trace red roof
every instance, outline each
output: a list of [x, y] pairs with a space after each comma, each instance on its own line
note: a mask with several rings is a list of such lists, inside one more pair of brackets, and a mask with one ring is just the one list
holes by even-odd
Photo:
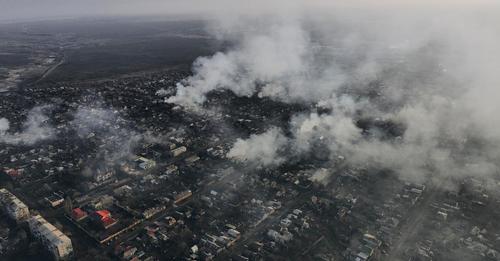
[[110, 217], [106, 217], [101, 220], [103, 226], [106, 228], [116, 223], [117, 221], [114, 219]]
[[99, 210], [95, 212], [96, 214], [100, 216], [101, 220], [103, 221], [108, 218], [111, 218], [111, 213], [107, 210]]
[[75, 219], [79, 219], [87, 215], [87, 213], [81, 209], [79, 208], [74, 208], [72, 212], [73, 216]]

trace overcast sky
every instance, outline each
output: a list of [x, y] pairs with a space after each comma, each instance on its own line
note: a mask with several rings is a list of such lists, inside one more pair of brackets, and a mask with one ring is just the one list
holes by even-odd
[[323, 10], [334, 9], [340, 5], [345, 6], [378, 8], [397, 7], [403, 6], [410, 7], [436, 8], [440, 7], [475, 6], [498, 4], [499, 0], [348, 0], [335, 1], [330, 0], [206, 0], [0, 0], [0, 20], [17, 20], [73, 16], [132, 15], [157, 14], [208, 14], [228, 12], [267, 12], [271, 13], [285, 11], [292, 9], [319, 9]]

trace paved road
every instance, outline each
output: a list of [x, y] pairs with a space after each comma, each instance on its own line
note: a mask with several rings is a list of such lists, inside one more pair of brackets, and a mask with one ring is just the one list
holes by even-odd
[[49, 75], [56, 69], [61, 65], [65, 63], [65, 56], [63, 56], [60, 61], [56, 64], [47, 69], [40, 77], [36, 82], [37, 83], [44, 79]]
[[[309, 190], [298, 193], [300, 194], [283, 205], [283, 206], [257, 225], [257, 226], [250, 230], [243, 232], [241, 238], [236, 243], [230, 250], [233, 253], [241, 253], [245, 248], [245, 246], [254, 241], [259, 239], [262, 234], [273, 225], [277, 224], [284, 216], [288, 214], [294, 209], [302, 207], [315, 194], [315, 190]], [[341, 173], [347, 166], [346, 162], [341, 164], [335, 168], [336, 169], [331, 171], [334, 173]]]
[[402, 235], [394, 241], [398, 242], [391, 248], [391, 249], [387, 257], [384, 258], [384, 260], [392, 261], [401, 260], [405, 260], [402, 258], [405, 251], [408, 247], [408, 245], [415, 245], [416, 242], [414, 240], [422, 228], [423, 222], [428, 218], [431, 213], [428, 208], [439, 192], [439, 184], [434, 185], [429, 185], [426, 191], [421, 199], [416, 204], [407, 214], [407, 220], [401, 224], [401, 226], [396, 230]]

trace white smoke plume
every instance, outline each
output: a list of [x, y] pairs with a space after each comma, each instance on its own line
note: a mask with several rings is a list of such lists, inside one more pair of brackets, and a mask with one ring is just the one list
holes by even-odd
[[[271, 25], [266, 27], [256, 24], [256, 31], [244, 32], [235, 48], [225, 53], [219, 52], [210, 57], [202, 57], [196, 60], [193, 66], [194, 75], [177, 84], [177, 94], [166, 101], [190, 107], [198, 106], [205, 101], [205, 95], [211, 91], [218, 89], [228, 89], [240, 96], [250, 96], [258, 92], [260, 97], [269, 97], [286, 101], [315, 101], [321, 98], [332, 94], [333, 88], [341, 84], [343, 75], [337, 67], [333, 65], [323, 68], [319, 67], [313, 57], [317, 54], [309, 36], [299, 23], [287, 21], [274, 21], [274, 18], [265, 18], [270, 20]], [[313, 86], [306, 95], [304, 86]], [[257, 22], [251, 20], [252, 24]]]
[[[500, 19], [498, 6], [470, 5], [466, 8], [455, 7], [439, 8], [429, 3], [422, 3], [421, 8], [405, 8], [404, 4], [400, 5], [385, 3], [385, 9], [370, 6], [357, 9], [341, 8], [313, 12], [309, 4], [303, 11], [287, 8], [270, 16], [256, 16], [235, 20], [223, 17], [211, 28], [214, 35], [235, 44], [226, 51], [200, 58], [193, 64], [193, 75], [178, 84], [176, 94], [167, 100], [188, 107], [198, 107], [203, 105], [207, 93], [217, 89], [227, 89], [239, 96], [257, 95], [285, 102], [314, 104], [319, 107], [331, 109], [331, 113], [323, 114], [313, 112], [294, 116], [291, 123], [291, 139], [285, 139], [275, 130], [252, 136], [247, 140], [238, 140], [228, 156], [254, 161], [261, 165], [283, 162], [284, 155], [275, 152], [281, 147], [293, 148], [289, 155], [310, 153], [319, 147], [327, 147], [332, 155], [344, 155], [351, 164], [372, 165], [393, 169], [406, 178], [421, 180], [425, 178], [442, 179], [472, 176], [489, 178], [497, 176], [500, 157], [500, 121], [496, 120], [500, 112], [500, 79], [497, 75], [500, 61], [491, 57], [500, 57], [500, 37], [496, 32]], [[402, 125], [404, 130], [399, 137], [385, 138], [383, 128], [369, 128], [368, 133], [356, 123], [363, 118]], [[262, 149], [263, 142], [273, 145], [272, 150]], [[267, 157], [255, 156], [255, 151]]]
[[226, 156], [234, 160], [242, 162], [246, 162], [257, 167], [274, 166], [281, 164], [286, 159], [280, 156], [280, 152], [287, 143], [287, 139], [278, 128], [274, 127], [259, 135], [252, 135], [247, 139], [238, 139], [230, 150]]
[[0, 119], [0, 143], [15, 144], [32, 145], [39, 141], [45, 140], [51, 138], [55, 135], [55, 131], [52, 126], [50, 126], [48, 122], [49, 118], [44, 111], [49, 107], [45, 106], [37, 106], [30, 110], [28, 113], [26, 121], [23, 124], [22, 128], [19, 132], [13, 133], [9, 133], [8, 131], [10, 128], [10, 124], [8, 120], [4, 118]]

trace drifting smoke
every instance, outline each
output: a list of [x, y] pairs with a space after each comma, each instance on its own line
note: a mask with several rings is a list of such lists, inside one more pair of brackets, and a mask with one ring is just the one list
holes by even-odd
[[278, 128], [272, 128], [259, 135], [252, 135], [247, 139], [238, 139], [235, 143], [231, 150], [227, 153], [227, 157], [239, 161], [248, 162], [251, 164], [259, 167], [264, 166], [275, 166], [281, 164], [286, 159], [280, 156], [280, 151], [287, 143], [287, 139]]
[[308, 71], [311, 71], [306, 60], [310, 55], [308, 48], [308, 40], [301, 29], [296, 26], [284, 24], [274, 26], [257, 35], [244, 36], [240, 46], [226, 53], [218, 53], [211, 57], [204, 57], [197, 59], [193, 66], [194, 75], [177, 85], [177, 95], [167, 101], [188, 106], [195, 106], [204, 102], [206, 93], [219, 88], [229, 89], [239, 96], [250, 96], [257, 92], [257, 88], [261, 85], [261, 96], [269, 96], [283, 99], [287, 95], [293, 98], [305, 97], [299, 95], [302, 86], [309, 80]]
[[[168, 98], [168, 102], [179, 104], [189, 108], [202, 106], [209, 92], [219, 89], [227, 89], [239, 96], [257, 95], [285, 102], [310, 104], [329, 109], [330, 113], [311, 113], [297, 115], [291, 120], [290, 138], [284, 138], [280, 131], [274, 128], [260, 135], [253, 135], [247, 140], [238, 140], [227, 156], [264, 165], [274, 165], [284, 162], [285, 155], [276, 152], [287, 147], [292, 149], [288, 156], [312, 153], [319, 148], [326, 147], [331, 157], [342, 155], [352, 164], [393, 169], [406, 178], [420, 180], [429, 177], [437, 179], [471, 176], [491, 177], [497, 175], [500, 156], [500, 123], [497, 119], [500, 112], [499, 94], [500, 79], [497, 75], [500, 64], [498, 47], [500, 42], [495, 26], [499, 24], [498, 17], [482, 10], [447, 12], [427, 12], [395, 8], [385, 13], [376, 8], [355, 13], [349, 11], [333, 12], [332, 19], [317, 12], [313, 19], [308, 12], [277, 13], [274, 17], [253, 17], [228, 25], [225, 18], [212, 28], [216, 36], [235, 43], [228, 51], [197, 59], [193, 66], [193, 75], [178, 83], [176, 95]], [[401, 133], [387, 136], [387, 125], [401, 126]], [[375, 123], [365, 126], [359, 123], [366, 118]]]
[[78, 135], [82, 138], [89, 138], [96, 137], [103, 140], [104, 145], [100, 147], [96, 157], [103, 160], [108, 164], [114, 164], [118, 161], [126, 158], [132, 155], [132, 150], [135, 146], [144, 136], [128, 128], [128, 123], [115, 111], [103, 108], [99, 105], [92, 107], [79, 107], [74, 115], [74, 119], [69, 124], [76, 130]]
[[294, 142], [296, 150], [301, 151], [307, 151], [313, 149], [315, 141], [329, 145], [329, 149], [332, 151], [336, 151], [353, 146], [355, 142], [361, 138], [361, 130], [354, 125], [353, 120], [342, 115], [319, 115], [316, 113], [312, 113], [309, 115], [303, 115], [297, 116], [293, 122], [295, 126], [294, 133], [295, 138]]
[[30, 110], [20, 132], [12, 133], [7, 133], [10, 128], [10, 124], [8, 120], [4, 118], [0, 118], [0, 143], [15, 144], [32, 145], [39, 141], [48, 139], [54, 136], [55, 131], [47, 122], [49, 119], [44, 110], [49, 108], [46, 106], [37, 106]]
[[105, 166], [109, 167], [134, 155], [133, 150], [137, 147], [140, 142], [156, 142], [161, 143], [162, 139], [147, 132], [141, 132], [130, 129], [130, 122], [126, 120], [116, 111], [110, 109], [104, 108], [102, 104], [98, 103], [92, 107], [86, 106], [79, 107], [73, 116], [74, 118], [69, 124], [72, 128], [76, 130], [77, 134], [80, 138], [95, 138], [101, 140], [102, 144], [96, 154], [96, 158], [91, 160], [92, 162], [87, 165]]
[[119, 118], [117, 115], [117, 113], [110, 110], [104, 109], [99, 106], [94, 107], [79, 107], [74, 115], [73, 120], [69, 123], [77, 130], [77, 134], [81, 137], [85, 137], [89, 135], [93, 135], [97, 132], [108, 132], [117, 126]]

